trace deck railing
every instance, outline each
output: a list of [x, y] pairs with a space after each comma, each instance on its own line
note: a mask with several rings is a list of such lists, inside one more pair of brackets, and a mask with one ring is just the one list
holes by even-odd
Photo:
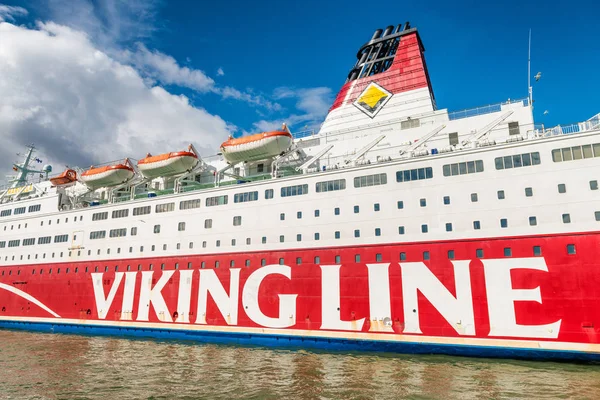
[[466, 118], [481, 115], [497, 112], [501, 111], [503, 105], [522, 103], [523, 107], [528, 106], [528, 100], [526, 97], [525, 99], [511, 100], [495, 104], [479, 107], [457, 111], [452, 112], [448, 113], [449, 120], [454, 120]]

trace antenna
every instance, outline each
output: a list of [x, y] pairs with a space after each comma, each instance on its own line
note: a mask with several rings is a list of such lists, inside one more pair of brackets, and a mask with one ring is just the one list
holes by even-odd
[[531, 28], [529, 31], [529, 36], [528, 57], [528, 95], [529, 105], [531, 109], [533, 107], [532, 102], [533, 101], [532, 96], [531, 75]]

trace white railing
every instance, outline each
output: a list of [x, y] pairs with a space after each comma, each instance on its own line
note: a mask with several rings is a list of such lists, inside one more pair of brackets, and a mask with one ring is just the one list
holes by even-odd
[[529, 102], [527, 98], [523, 99], [511, 100], [504, 102], [498, 103], [485, 106], [468, 109], [458, 111], [448, 112], [449, 120], [454, 120], [466, 118], [481, 115], [487, 114], [495, 112], [500, 112], [503, 105], [514, 104], [522, 103], [524, 107], [528, 106]]
[[600, 113], [586, 121], [581, 122], [568, 125], [558, 125], [552, 128], [544, 129], [546, 128], [537, 129], [537, 132], [543, 136], [547, 137], [552, 136], [570, 134], [586, 132], [591, 131], [596, 129], [600, 129]]

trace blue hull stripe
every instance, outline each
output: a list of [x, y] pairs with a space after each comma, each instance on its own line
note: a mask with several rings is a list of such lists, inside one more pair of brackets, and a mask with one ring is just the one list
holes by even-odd
[[438, 354], [475, 357], [522, 359], [535, 360], [589, 361], [600, 362], [600, 354], [575, 351], [523, 348], [429, 343], [425, 342], [419, 343], [397, 342], [355, 339], [345, 339], [322, 337], [308, 337], [284, 335], [219, 332], [188, 330], [175, 330], [151, 328], [134, 328], [110, 326], [95, 326], [79, 324], [67, 324], [43, 322], [0, 321], [0, 328], [55, 333], [149, 338], [171, 340], [193, 341], [205, 343], [248, 345], [253, 346], [308, 348], [338, 351], [359, 351], [384, 352], [410, 354]]

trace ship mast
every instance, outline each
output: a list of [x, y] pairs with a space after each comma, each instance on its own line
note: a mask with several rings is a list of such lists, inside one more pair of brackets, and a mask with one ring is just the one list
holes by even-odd
[[[21, 163], [13, 163], [13, 170], [17, 172], [17, 173], [9, 182], [11, 188], [15, 188], [27, 184], [28, 180], [28, 175], [36, 173], [46, 173], [46, 171], [40, 170], [31, 169], [29, 166], [32, 161], [33, 154], [35, 149], [34, 144], [27, 146], [27, 153], [23, 162]], [[35, 161], [42, 162], [42, 161], [36, 158]]]

